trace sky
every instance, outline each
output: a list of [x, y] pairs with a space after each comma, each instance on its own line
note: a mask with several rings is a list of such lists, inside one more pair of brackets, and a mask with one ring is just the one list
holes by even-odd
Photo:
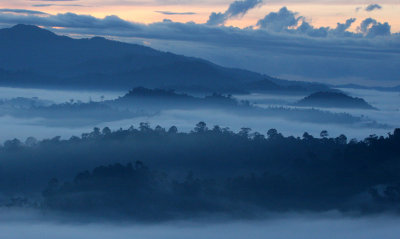
[[[102, 18], [108, 15], [116, 15], [126, 20], [144, 23], [149, 23], [161, 21], [165, 18], [181, 22], [193, 21], [197, 23], [203, 23], [207, 21], [211, 12], [223, 12], [232, 1], [230, 0], [52, 0], [48, 1], [42, 0], [0, 0], [0, 8], [23, 9], [42, 11], [53, 14], [69, 12], [73, 12], [79, 14], [89, 14], [93, 16]], [[375, 2], [367, 0], [295, 0], [280, 1], [274, 0], [269, 0], [258, 6], [250, 11], [243, 18], [239, 17], [231, 19], [227, 22], [227, 25], [242, 27], [253, 25], [268, 12], [279, 10], [282, 6], [286, 6], [290, 9], [300, 13], [308, 19], [310, 19], [315, 26], [329, 26], [334, 27], [337, 22], [353, 17], [361, 19], [371, 17], [383, 22], [390, 22], [393, 31], [400, 32], [400, 2], [397, 0], [382, 0]], [[380, 8], [366, 10], [369, 5], [379, 3]]]
[[294, 0], [279, 1], [275, 0], [49, 0], [0, 0], [0, 28], [12, 26], [19, 23], [37, 25], [58, 33], [77, 38], [97, 36], [102, 36], [112, 39], [145, 45], [161, 50], [189, 56], [200, 57], [224, 66], [242, 68], [285, 79], [319, 82], [333, 84], [358, 84], [372, 86], [393, 86], [400, 85], [400, 16], [400, 0], [371, 1], [367, 0]]

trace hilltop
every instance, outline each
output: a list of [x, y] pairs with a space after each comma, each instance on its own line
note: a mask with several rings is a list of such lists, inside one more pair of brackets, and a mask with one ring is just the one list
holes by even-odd
[[300, 106], [310, 106], [314, 107], [333, 108], [345, 108], [366, 109], [376, 109], [368, 103], [362, 98], [352, 97], [345, 94], [341, 92], [336, 92], [328, 91], [326, 92], [317, 92], [310, 95], [298, 101], [295, 105]]

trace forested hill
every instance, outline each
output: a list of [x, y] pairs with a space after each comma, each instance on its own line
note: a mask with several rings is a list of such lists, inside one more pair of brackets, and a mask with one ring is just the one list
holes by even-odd
[[107, 101], [103, 103], [114, 105], [123, 105], [132, 107], [136, 107], [140, 106], [143, 110], [147, 109], [158, 108], [164, 108], [197, 107], [201, 107], [205, 108], [214, 106], [215, 107], [236, 107], [240, 105], [246, 104], [247, 107], [251, 105], [247, 102], [237, 100], [230, 95], [224, 95], [216, 93], [202, 97], [197, 97], [183, 93], [179, 93], [172, 90], [155, 89], [151, 89], [140, 87], [138, 87], [131, 90], [126, 94], [114, 100]]
[[301, 106], [323, 107], [330, 108], [346, 108], [363, 109], [367, 109], [371, 110], [376, 109], [364, 100], [364, 99], [356, 97], [352, 97], [341, 92], [324, 91], [326, 92], [315, 92], [310, 95], [305, 97], [294, 105]]
[[[200, 215], [206, 213], [225, 213], [241, 217], [248, 217], [261, 210], [272, 211], [316, 211], [337, 210], [361, 213], [374, 213], [389, 210], [393, 212], [399, 211], [400, 195], [400, 128], [385, 137], [371, 136], [362, 141], [348, 140], [344, 134], [331, 139], [325, 130], [318, 138], [305, 133], [302, 138], [286, 137], [273, 129], [268, 130], [266, 136], [246, 128], [237, 133], [218, 126], [208, 128], [204, 122], [199, 122], [191, 133], [180, 133], [175, 126], [165, 129], [159, 126], [152, 128], [144, 122], [139, 127], [113, 131], [107, 128], [99, 129], [65, 141], [58, 138], [40, 141], [30, 138], [24, 143], [17, 140], [8, 141], [0, 149], [1, 170], [0, 182], [2, 198], [12, 195], [27, 195], [24, 200], [11, 200], [8, 206], [18, 206], [18, 202], [51, 210], [88, 216], [125, 217], [142, 220], [157, 220]], [[29, 196], [41, 193], [43, 197]]]

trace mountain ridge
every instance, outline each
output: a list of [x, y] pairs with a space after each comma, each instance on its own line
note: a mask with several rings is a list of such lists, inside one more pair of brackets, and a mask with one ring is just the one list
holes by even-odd
[[[288, 88], [272, 81], [277, 79], [269, 76], [242, 69], [223, 67], [208, 61], [198, 58], [179, 55], [168, 52], [163, 52], [144, 46], [111, 40], [101, 37], [74, 39], [67, 36], [60, 36], [50, 31], [36, 26], [19, 24], [11, 28], [0, 29], [0, 68], [4, 70], [0, 75], [0, 84], [6, 86], [54, 87], [112, 89], [129, 89], [140, 86], [151, 88], [160, 88], [190, 91], [223, 92], [245, 92], [254, 89], [253, 82], [260, 91], [287, 91]], [[293, 86], [289, 91], [297, 90]], [[21, 71], [25, 74], [18, 75]]]

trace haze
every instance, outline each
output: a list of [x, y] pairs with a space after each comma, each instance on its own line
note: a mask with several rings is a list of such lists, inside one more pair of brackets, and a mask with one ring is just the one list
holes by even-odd
[[0, 239], [119, 238], [177, 239], [224, 238], [326, 239], [330, 238], [355, 239], [398, 238], [400, 217], [400, 14], [400, 6], [397, 0], [372, 1], [262, 0], [20, 0], [10, 1], [0, 0]]

